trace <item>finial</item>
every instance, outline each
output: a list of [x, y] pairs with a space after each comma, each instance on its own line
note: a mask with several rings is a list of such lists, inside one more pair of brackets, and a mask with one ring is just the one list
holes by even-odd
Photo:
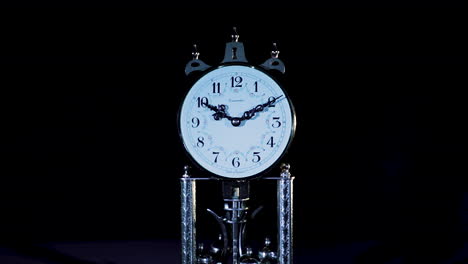
[[200, 54], [198, 50], [198, 48], [196, 44], [193, 45], [192, 57], [193, 55], [193, 60], [198, 60], [198, 58]]
[[261, 263], [271, 263], [267, 261], [269, 260], [271, 261], [275, 259], [275, 254], [270, 248], [271, 242], [269, 238], [267, 237], [265, 238], [264, 247], [259, 251], [258, 256], [261, 261], [264, 261]]
[[193, 44], [192, 49], [193, 47], [192, 54], [193, 59], [189, 61], [186, 65], [185, 70], [186, 75], [188, 75], [193, 72], [196, 71], [204, 71], [211, 67], [204, 62], [200, 60], [199, 59], [200, 52], [199, 52], [197, 44]]
[[267, 70], [275, 70], [279, 71], [284, 74], [285, 72], [285, 67], [283, 62], [278, 58], [279, 56], [280, 51], [279, 50], [276, 42], [273, 42], [272, 45], [272, 49], [270, 53], [271, 55], [271, 57], [264, 62], [261, 66], [262, 67]]
[[245, 255], [248, 256], [252, 256], [253, 255], [253, 251], [251, 247], [248, 247], [247, 246]]
[[290, 164], [286, 163], [282, 163], [284, 164], [281, 164], [280, 169], [281, 167], [281, 172], [280, 176], [283, 178], [289, 178], [291, 177], [291, 173], [289, 172], [290, 168]]
[[190, 168], [190, 166], [186, 165], [184, 167], [184, 174], [181, 176], [184, 178], [188, 178], [190, 177], [188, 173], [188, 172]]
[[271, 57], [274, 58], [278, 58], [279, 56], [280, 51], [279, 50], [276, 43], [273, 43], [273, 47], [271, 53]]
[[231, 35], [232, 41], [233, 42], [238, 42], [239, 38], [239, 35], [237, 31], [237, 27], [233, 27], [233, 34]]

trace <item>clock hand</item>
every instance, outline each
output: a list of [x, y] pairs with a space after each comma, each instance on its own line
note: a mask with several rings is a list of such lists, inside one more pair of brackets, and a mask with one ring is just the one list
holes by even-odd
[[208, 108], [213, 111], [218, 112], [218, 107], [215, 106], [208, 103], [206, 103], [202, 102], [202, 105], [206, 106]]
[[277, 100], [283, 96], [284, 95], [279, 95], [281, 96], [271, 98], [271, 96], [266, 103], [260, 104], [253, 108], [249, 110], [244, 112], [244, 113], [240, 119], [243, 120], [248, 120], [255, 116], [255, 115], [257, 112], [261, 112], [268, 107], [272, 106]]
[[269, 98], [267, 102], [262, 104], [260, 104], [253, 108], [249, 110], [244, 112], [244, 114], [240, 117], [233, 117], [229, 116], [226, 112], [226, 105], [220, 104], [222, 105], [214, 106], [208, 103], [203, 104], [211, 110], [216, 112], [212, 115], [216, 121], [223, 119], [224, 118], [225, 118], [229, 120], [233, 126], [239, 126], [243, 120], [248, 120], [255, 116], [256, 113], [261, 112], [268, 107], [272, 106], [277, 100], [283, 96], [284, 95], [279, 95], [281, 96], [270, 98]]
[[212, 115], [216, 121], [223, 119], [221, 118], [226, 118], [230, 121], [232, 117], [228, 116], [226, 112], [226, 105], [222, 104], [217, 106], [212, 105], [208, 103], [205, 103], [203, 104], [211, 110], [216, 112]]
[[240, 124], [241, 118], [229, 116], [226, 112], [226, 105], [222, 104], [217, 106], [218, 107], [206, 103], [205, 105], [210, 109], [216, 112], [212, 115], [215, 120], [218, 121], [224, 118], [228, 119], [233, 125], [234, 126], [239, 126]]
[[[226, 114], [224, 110], [224, 108], [222, 112], [223, 116], [222, 117], [226, 118], [230, 121], [232, 125], [236, 127], [240, 125], [243, 120], [248, 120], [255, 116], [256, 113], [262, 111], [266, 108], [272, 106], [277, 100], [283, 96], [284, 95], [281, 95], [277, 97], [269, 98], [267, 102], [266, 103], [260, 104], [253, 108], [247, 111], [245, 111], [241, 117], [232, 117]], [[214, 118], [217, 120], [219, 119]]]

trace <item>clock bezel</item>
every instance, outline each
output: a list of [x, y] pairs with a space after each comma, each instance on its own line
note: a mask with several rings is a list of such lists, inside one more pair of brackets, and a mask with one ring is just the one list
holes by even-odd
[[[241, 181], [259, 178], [267, 173], [280, 162], [281, 159], [285, 156], [289, 149], [292, 141], [295, 135], [296, 129], [296, 112], [294, 106], [282, 84], [273, 76], [261, 67], [256, 67], [252, 65], [245, 63], [241, 63], [238, 62], [234, 63], [227, 63], [208, 69], [202, 74], [197, 76], [196, 80], [192, 81], [188, 89], [183, 97], [181, 102], [179, 105], [179, 109], [177, 115], [177, 121], [178, 133], [184, 147], [185, 153], [196, 167], [207, 173], [213, 178], [227, 180]], [[288, 102], [290, 107], [292, 124], [291, 127], [291, 132], [287, 143], [281, 154], [279, 156], [271, 165], [257, 173], [250, 176], [240, 177], [230, 177], [219, 175], [213, 172], [206, 168], [202, 165], [194, 158], [190, 152], [182, 135], [181, 118], [181, 113], [185, 100], [190, 92], [193, 88], [196, 83], [202, 78], [212, 72], [219, 69], [233, 66], [241, 66], [251, 68], [259, 71], [263, 73], [272, 79], [278, 86], [284, 94]]]

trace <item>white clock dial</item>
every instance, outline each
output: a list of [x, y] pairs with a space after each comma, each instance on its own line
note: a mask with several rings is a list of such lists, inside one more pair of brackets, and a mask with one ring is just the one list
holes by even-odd
[[[236, 65], [234, 66], [224, 66], [209, 72], [198, 80], [192, 87], [185, 98], [180, 113], [180, 132], [185, 148], [191, 156], [199, 165], [218, 176], [233, 178], [243, 178], [257, 175], [272, 166], [284, 153], [293, 135], [295, 128], [295, 119], [291, 104], [282, 89], [273, 79], [263, 72], [251, 67]], [[216, 119], [214, 115], [221, 104], [225, 106], [224, 116]], [[250, 109], [254, 116], [249, 119], [242, 119], [244, 113]], [[235, 126], [233, 119], [239, 118], [239, 123]], [[259, 105], [265, 106], [253, 111]], [[274, 103], [267, 104], [275, 98]]]

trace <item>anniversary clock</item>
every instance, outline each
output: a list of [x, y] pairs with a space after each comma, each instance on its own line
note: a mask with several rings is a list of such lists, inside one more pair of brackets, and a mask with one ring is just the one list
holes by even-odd
[[[194, 45], [193, 59], [186, 65], [185, 71], [187, 75], [197, 72], [202, 73], [191, 86], [182, 103], [178, 117], [180, 136], [184, 146], [193, 163], [209, 177], [193, 177], [189, 174], [187, 165], [181, 181], [182, 264], [210, 263], [215, 264], [271, 263], [292, 264], [292, 184], [293, 178], [289, 172], [289, 165], [283, 164], [279, 177], [265, 177], [267, 171], [275, 167], [278, 163], [290, 144], [295, 132], [295, 113], [291, 102], [284, 89], [272, 76], [272, 71], [285, 73], [284, 63], [279, 58], [279, 51], [274, 43], [271, 57], [258, 67], [249, 64], [245, 56], [243, 44], [240, 40], [235, 27], [231, 42], [227, 42], [224, 58], [220, 65], [213, 67], [200, 60], [198, 51]], [[250, 212], [248, 205], [251, 190], [250, 185], [251, 180], [270, 181], [277, 181], [277, 234], [273, 239], [265, 238], [263, 247], [257, 249], [250, 247], [246, 230], [249, 221], [253, 221], [256, 212]], [[219, 224], [219, 239], [209, 247], [197, 242], [196, 231], [196, 183], [204, 181], [221, 181], [225, 213], [221, 216], [207, 208], [207, 213], [211, 214]], [[276, 242], [277, 248], [271, 248], [272, 240]]]

